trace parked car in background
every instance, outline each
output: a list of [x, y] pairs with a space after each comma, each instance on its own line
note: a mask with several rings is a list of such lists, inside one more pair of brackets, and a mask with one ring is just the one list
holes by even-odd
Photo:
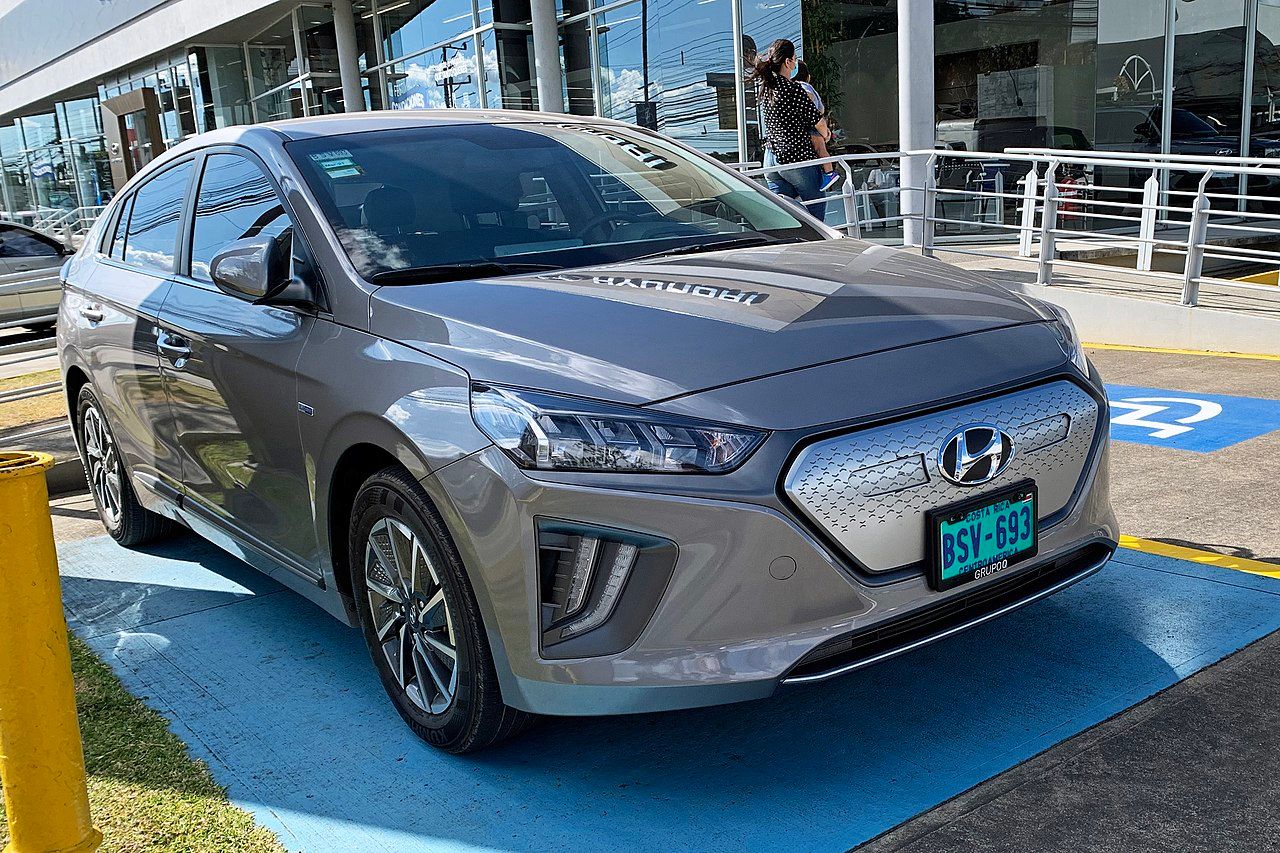
[[1106, 481], [1108, 407], [1102, 385], [1066, 312], [951, 265], [846, 237], [701, 153], [631, 125], [565, 115], [440, 110], [317, 117], [215, 131], [179, 144], [141, 171], [111, 203], [66, 271], [58, 337], [68, 403], [100, 517], [116, 541], [133, 546], [185, 524], [361, 629], [386, 692], [412, 731], [442, 749], [466, 753], [513, 734], [534, 714], [585, 715], [669, 710], [767, 697], [782, 686], [831, 678], [941, 638], [1051, 594], [1102, 568], [1118, 542]]
[[29, 227], [15, 223], [0, 222], [0, 326], [28, 325], [34, 328], [54, 326], [61, 292], [58, 271], [74, 249], [58, 239]]

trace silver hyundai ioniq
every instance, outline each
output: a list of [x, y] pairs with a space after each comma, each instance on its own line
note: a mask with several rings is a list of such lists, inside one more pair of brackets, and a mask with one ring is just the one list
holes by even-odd
[[57, 335], [72, 418], [97, 508], [112, 537], [133, 546], [186, 525], [362, 630], [387, 693], [406, 722], [429, 743], [457, 753], [481, 748], [520, 729], [533, 715], [612, 714], [673, 709], [767, 697], [785, 685], [840, 675], [951, 634], [1054, 592], [1100, 569], [1117, 545], [1107, 488], [1107, 407], [1101, 384], [1064, 312], [930, 259], [844, 237], [719, 163], [660, 136], [610, 121], [531, 113], [441, 111], [344, 115], [221, 130], [186, 141], [148, 166], [118, 194], [66, 268]]

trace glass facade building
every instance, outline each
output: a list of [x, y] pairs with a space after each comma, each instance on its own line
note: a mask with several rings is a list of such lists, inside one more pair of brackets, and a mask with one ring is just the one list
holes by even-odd
[[[934, 0], [936, 139], [941, 147], [986, 150], [1028, 146], [1124, 151], [1269, 156], [1280, 152], [1280, 0]], [[836, 153], [897, 148], [898, 0], [556, 0], [563, 106], [570, 113], [605, 116], [650, 127], [725, 161], [760, 160], [760, 132], [753, 94], [743, 73], [774, 38], [787, 37], [798, 45], [830, 110]], [[97, 81], [98, 96], [61, 102], [42, 112], [0, 122], [0, 205], [9, 213], [99, 206], [113, 191], [97, 101], [147, 87], [157, 95], [163, 146], [216, 127], [345, 110], [332, 6], [299, 3], [238, 42], [185, 43], [159, 59]], [[538, 109], [530, 0], [363, 0], [353, 5], [364, 109], [475, 108]], [[129, 143], [144, 163], [153, 144], [130, 126]]]

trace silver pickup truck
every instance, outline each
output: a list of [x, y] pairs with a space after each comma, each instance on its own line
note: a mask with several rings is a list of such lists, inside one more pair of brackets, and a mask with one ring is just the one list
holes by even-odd
[[74, 249], [54, 237], [16, 223], [0, 222], [0, 329], [8, 326], [53, 327], [57, 312], [61, 291], [58, 273], [66, 258], [74, 253]]

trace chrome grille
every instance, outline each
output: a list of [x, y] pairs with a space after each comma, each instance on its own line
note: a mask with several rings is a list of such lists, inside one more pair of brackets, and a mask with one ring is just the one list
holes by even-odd
[[[1033, 478], [1039, 487], [1040, 518], [1051, 516], [1067, 506], [1083, 472], [1098, 424], [1098, 406], [1092, 397], [1072, 382], [1061, 380], [1038, 387], [920, 417], [844, 434], [812, 444], [802, 451], [785, 478], [784, 490], [797, 507], [870, 571], [885, 571], [921, 561], [925, 547], [924, 515], [927, 510], [1000, 489], [1020, 479]], [[995, 480], [978, 487], [956, 486], [940, 476], [937, 459], [942, 443], [953, 430], [972, 423], [994, 424], [1013, 436], [1015, 453], [1007, 469]]]

